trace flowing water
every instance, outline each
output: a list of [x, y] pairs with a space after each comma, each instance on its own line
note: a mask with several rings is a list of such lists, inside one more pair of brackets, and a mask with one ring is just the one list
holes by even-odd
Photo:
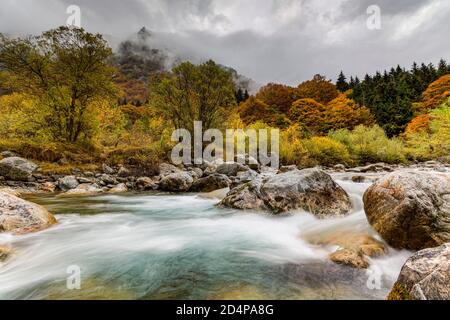
[[[42, 232], [19, 236], [0, 233], [0, 243], [10, 245], [16, 251], [12, 258], [0, 264], [0, 299], [384, 299], [395, 281], [402, 265], [412, 253], [390, 249], [387, 256], [371, 260], [371, 267], [367, 270], [358, 270], [332, 263], [327, 256], [337, 247], [317, 245], [317, 241], [331, 233], [340, 232], [368, 232], [373, 234], [362, 209], [362, 195], [369, 184], [357, 184], [337, 177], [337, 182], [343, 186], [351, 196], [355, 212], [344, 218], [320, 220], [303, 211], [287, 217], [275, 217], [214, 207], [218, 200], [200, 195], [142, 194], [103, 195], [80, 197], [44, 196], [31, 196], [29, 200], [42, 204], [58, 217], [59, 224]], [[67, 284], [78, 267], [81, 272], [81, 289], [69, 290]]]

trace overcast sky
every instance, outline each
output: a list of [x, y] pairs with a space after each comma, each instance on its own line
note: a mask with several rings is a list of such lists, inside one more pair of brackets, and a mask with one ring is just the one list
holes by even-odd
[[[222, 64], [235, 68], [238, 72], [254, 79], [259, 83], [278, 82], [295, 85], [317, 73], [321, 73], [334, 80], [341, 69], [347, 74], [363, 75], [399, 64], [408, 68], [413, 61], [437, 63], [441, 57], [450, 60], [450, 0], [238, 0], [35, 0], [0, 0], [0, 32], [12, 35], [37, 34], [43, 31], [66, 23], [67, 18], [66, 9], [71, 3], [81, 8], [81, 24], [87, 31], [105, 33], [112, 42], [117, 42], [144, 27], [154, 32], [154, 44], [195, 60], [211, 58]], [[377, 5], [381, 11], [381, 29], [369, 30], [366, 22], [372, 16], [366, 12], [370, 5]]]

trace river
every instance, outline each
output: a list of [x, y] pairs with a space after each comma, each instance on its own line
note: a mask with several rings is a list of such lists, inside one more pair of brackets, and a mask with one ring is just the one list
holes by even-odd
[[[371, 267], [367, 270], [358, 270], [332, 263], [327, 256], [337, 247], [317, 245], [311, 242], [334, 232], [366, 232], [374, 234], [365, 217], [362, 206], [362, 196], [370, 183], [355, 183], [336, 175], [337, 182], [351, 195], [354, 206], [353, 212], [345, 218], [319, 220], [310, 214], [300, 211], [291, 216], [277, 217], [214, 207], [219, 200], [196, 194], [175, 195], [160, 193], [105, 194], [94, 196], [65, 197], [56, 195], [32, 195], [28, 199], [43, 205], [58, 218], [59, 224], [42, 232], [19, 236], [0, 233], [0, 241], [14, 248], [15, 256], [0, 265], [0, 299], [384, 299], [395, 281], [403, 264], [412, 253], [390, 249], [388, 255], [371, 260]], [[71, 277], [73, 270], [80, 270], [81, 289], [68, 290], [67, 279]]]

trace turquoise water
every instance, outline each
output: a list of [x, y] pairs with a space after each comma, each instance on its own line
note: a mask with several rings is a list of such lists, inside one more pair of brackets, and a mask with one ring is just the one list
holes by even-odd
[[[351, 195], [356, 210], [347, 218], [320, 220], [305, 212], [299, 212], [289, 217], [272, 217], [250, 212], [246, 213], [214, 207], [219, 200], [206, 198], [201, 195], [139, 194], [103, 195], [83, 197], [33, 196], [29, 199], [47, 207], [49, 211], [56, 214], [59, 224], [42, 232], [20, 236], [1, 234], [0, 241], [14, 248], [15, 256], [0, 265], [0, 298], [5, 299], [299, 299], [384, 299], [410, 253], [391, 250], [388, 256], [373, 260], [371, 270], [356, 270], [331, 263], [326, 256], [336, 248], [311, 244], [310, 239], [318, 239], [334, 231], [372, 232], [362, 210], [361, 196], [368, 185], [339, 181]], [[81, 271], [81, 289], [69, 290], [66, 285], [69, 266], [78, 266]], [[366, 284], [373, 268], [381, 272], [380, 286], [373, 290]]]

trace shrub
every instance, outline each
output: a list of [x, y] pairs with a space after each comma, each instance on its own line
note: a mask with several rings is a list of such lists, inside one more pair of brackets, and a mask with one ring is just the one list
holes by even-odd
[[404, 146], [400, 139], [396, 138], [389, 139], [383, 130], [377, 125], [371, 127], [361, 126], [363, 125], [357, 127], [352, 131], [345, 129], [330, 132], [329, 137], [346, 145], [353, 159], [361, 164], [378, 162], [395, 163], [406, 162]]
[[447, 103], [425, 115], [428, 119], [428, 126], [427, 130], [406, 130], [404, 137], [407, 150], [407, 154], [409, 158], [416, 160], [424, 161], [442, 156], [448, 156], [450, 153], [450, 104]]
[[328, 166], [334, 165], [340, 163], [348, 164], [352, 161], [348, 150], [346, 146], [342, 143], [332, 139], [328, 137], [312, 137], [312, 138], [305, 140], [304, 144], [308, 153], [308, 158], [315, 160], [319, 164], [323, 165]]

